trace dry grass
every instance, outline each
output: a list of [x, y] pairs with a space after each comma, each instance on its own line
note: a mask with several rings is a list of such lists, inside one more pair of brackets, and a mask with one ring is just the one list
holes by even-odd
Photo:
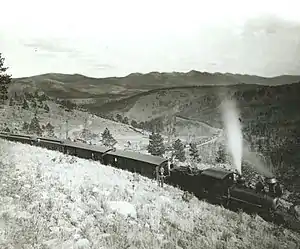
[[[300, 245], [300, 238], [294, 233], [266, 222], [257, 216], [252, 216], [242, 213], [235, 213], [218, 206], [214, 206], [194, 198], [189, 202], [182, 201], [182, 191], [169, 186], [163, 189], [159, 188], [155, 182], [143, 177], [102, 165], [97, 162], [75, 158], [52, 151], [20, 144], [5, 141], [1, 141], [0, 148], [2, 157], [0, 187], [0, 248], [6, 249], [11, 248], [116, 248], [198, 248], [290, 248], [291, 243]], [[114, 211], [112, 203], [119, 204], [120, 211]]]

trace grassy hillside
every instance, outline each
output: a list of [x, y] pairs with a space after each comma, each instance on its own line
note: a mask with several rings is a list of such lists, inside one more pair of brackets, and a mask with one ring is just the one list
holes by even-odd
[[[29, 109], [22, 109], [21, 106], [16, 105], [12, 106], [6, 106], [4, 110], [0, 108], [0, 128], [4, 128], [8, 127], [11, 131], [15, 131], [17, 133], [28, 133], [33, 131], [24, 128], [24, 122], [30, 124], [36, 113], [40, 126], [46, 126], [49, 122], [54, 128], [54, 136], [65, 140], [67, 133], [69, 138], [74, 139], [82, 139], [93, 144], [101, 144], [101, 135], [107, 127], [109, 129], [112, 135], [117, 141], [116, 147], [120, 149], [127, 149], [145, 151], [148, 141], [148, 133], [133, 129], [128, 125], [109, 120], [78, 110], [67, 111], [51, 101], [44, 101], [43, 103], [49, 107], [49, 111], [47, 111], [42, 108], [33, 108], [32, 103], [34, 102], [28, 101]], [[47, 131], [43, 135], [49, 136]], [[128, 141], [132, 144], [128, 147]]]
[[[96, 79], [78, 75], [49, 74], [14, 80], [14, 90], [24, 86], [41, 89], [51, 96], [73, 99], [77, 98], [85, 108], [98, 115], [120, 121], [126, 118], [129, 124], [134, 121], [137, 127], [148, 129], [159, 126], [167, 136], [169, 126], [175, 128], [178, 137], [184, 136], [199, 140], [203, 137], [212, 137], [222, 129], [221, 115], [219, 107], [224, 94], [237, 99], [241, 114], [244, 135], [254, 150], [258, 150], [271, 160], [278, 173], [290, 186], [300, 182], [299, 173], [300, 158], [297, 147], [300, 135], [300, 116], [299, 112], [300, 100], [299, 96], [300, 88], [299, 80], [300, 76], [282, 76], [271, 78], [245, 75], [225, 74], [218, 73], [214, 74], [192, 71], [188, 73], [165, 73], [133, 74], [120, 78], [114, 78]], [[286, 167], [293, 170], [287, 172]], [[300, 190], [300, 186], [294, 186], [295, 188]], [[292, 184], [289, 183], [293, 177]], [[89, 100], [85, 104], [84, 100]]]
[[194, 198], [187, 202], [182, 200], [182, 191], [169, 186], [162, 188], [158, 187], [157, 183], [146, 178], [124, 171], [101, 165], [100, 163], [64, 155], [60, 153], [30, 146], [1, 140], [0, 145], [1, 162], [0, 209], [0, 248], [43, 248], [47, 249], [64, 248], [88, 249], [111, 248], [144, 248], [151, 249], [168, 248], [172, 249], [199, 248], [219, 249], [224, 248], [297, 248], [300, 244], [300, 240], [298, 234], [266, 222], [257, 216], [252, 216], [242, 213], [234, 213], [219, 206], [213, 206]]

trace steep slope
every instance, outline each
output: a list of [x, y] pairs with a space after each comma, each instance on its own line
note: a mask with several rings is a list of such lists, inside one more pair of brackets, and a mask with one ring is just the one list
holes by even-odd
[[9, 248], [30, 247], [51, 249], [62, 248], [90, 249], [109, 248], [210, 248], [296, 248], [300, 243], [299, 235], [267, 223], [256, 216], [252, 217], [243, 213], [236, 213], [193, 199], [188, 203], [182, 201], [182, 192], [172, 187], [159, 188], [156, 183], [140, 176], [106, 166], [99, 163], [64, 155], [60, 153], [30, 146], [0, 140], [1, 165], [0, 208], [0, 248]]

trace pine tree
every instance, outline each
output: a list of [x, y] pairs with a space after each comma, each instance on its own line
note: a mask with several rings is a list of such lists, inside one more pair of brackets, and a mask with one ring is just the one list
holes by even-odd
[[111, 147], [113, 147], [117, 142], [113, 137], [109, 130], [108, 129], [107, 127], [101, 135], [102, 137], [102, 142], [104, 146]]
[[7, 74], [6, 75], [7, 68], [4, 67], [4, 63], [5, 59], [3, 58], [1, 52], [0, 55], [0, 104], [4, 104], [7, 99], [8, 101], [8, 89], [9, 85], [11, 82], [11, 76]]
[[128, 117], [124, 117], [123, 122], [125, 124], [129, 124], [129, 122]]
[[178, 159], [180, 162], [184, 162], [186, 159], [184, 148], [184, 146], [181, 140], [179, 139], [178, 139], [173, 143], [172, 147], [173, 146], [174, 151], [173, 153], [176, 159]]
[[44, 92], [43, 94], [39, 96], [39, 101], [41, 102], [45, 101], [49, 99], [45, 94]]
[[32, 108], [36, 108], [37, 106], [37, 104], [35, 100], [32, 101], [32, 106], [31, 104]]
[[43, 102], [39, 100], [38, 101], [38, 107], [40, 108], [44, 108]]
[[33, 95], [31, 93], [27, 92], [24, 93], [26, 99], [28, 100], [32, 100], [33, 99]]
[[9, 101], [9, 106], [14, 106], [15, 103], [14, 102], [13, 98], [11, 97]]
[[134, 120], [131, 121], [131, 126], [137, 128], [138, 125], [136, 121]]
[[44, 106], [44, 110], [48, 113], [50, 110], [49, 106], [46, 104]]
[[189, 149], [190, 155], [192, 159], [197, 160], [199, 157], [197, 146], [197, 144], [195, 143], [190, 143], [190, 147]]
[[34, 98], [38, 99], [39, 97], [39, 93], [37, 89], [34, 94]]
[[46, 133], [47, 131], [47, 136], [52, 137], [56, 136], [55, 135], [54, 130], [54, 126], [50, 124], [50, 121], [45, 127]]
[[42, 134], [42, 130], [40, 126], [39, 120], [38, 119], [36, 114], [33, 119], [32, 119], [30, 124], [29, 125], [29, 131], [38, 135], [39, 136], [43, 135]]
[[148, 152], [152, 155], [157, 156], [162, 156], [165, 152], [165, 146], [163, 141], [163, 137], [158, 133], [155, 133], [153, 130], [152, 134], [149, 135], [149, 144], [147, 148]]
[[29, 108], [28, 104], [25, 98], [22, 105], [22, 109], [28, 110]]
[[226, 155], [224, 146], [220, 146], [217, 153], [216, 162], [219, 163], [225, 163], [226, 161]]
[[80, 134], [80, 137], [85, 140], [87, 140], [91, 138], [92, 136], [92, 132], [87, 128], [83, 128]]
[[25, 123], [24, 121], [22, 129], [25, 131], [27, 131], [29, 129], [29, 125], [26, 121]]
[[121, 122], [123, 121], [123, 119], [121, 115], [119, 114], [117, 114], [116, 117], [116, 121]]

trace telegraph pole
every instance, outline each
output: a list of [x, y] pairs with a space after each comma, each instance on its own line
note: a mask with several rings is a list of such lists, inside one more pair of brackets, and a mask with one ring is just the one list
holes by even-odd
[[68, 138], [68, 133], [69, 129], [68, 124], [68, 118], [66, 121], [66, 141]]

